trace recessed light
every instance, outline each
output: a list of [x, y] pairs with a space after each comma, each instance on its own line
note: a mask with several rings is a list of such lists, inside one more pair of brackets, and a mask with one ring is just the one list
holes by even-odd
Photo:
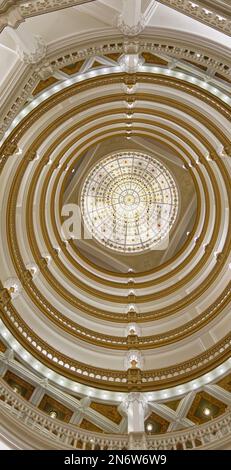
[[150, 423], [148, 423], [146, 427], [147, 431], [150, 432], [153, 430], [153, 425]]
[[207, 407], [206, 406], [203, 410], [203, 414], [206, 416], [209, 416], [211, 414], [211, 410]]

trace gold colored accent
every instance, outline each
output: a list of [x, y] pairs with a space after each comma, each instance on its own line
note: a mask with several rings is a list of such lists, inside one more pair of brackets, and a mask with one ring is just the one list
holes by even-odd
[[96, 60], [95, 60], [92, 65], [91, 68], [91, 69], [99, 67], [105, 67], [105, 65], [104, 65]]
[[141, 390], [142, 386], [142, 374], [140, 369], [136, 367], [138, 362], [133, 360], [131, 364], [131, 367], [127, 372], [128, 390], [130, 391], [137, 390]]
[[4, 353], [7, 349], [6, 345], [0, 340], [0, 352], [3, 352]]
[[9, 303], [11, 299], [11, 296], [8, 290], [8, 289], [3, 288], [5, 289], [0, 289], [0, 306], [3, 307]]
[[160, 65], [167, 66], [168, 64], [168, 62], [166, 60], [162, 59], [159, 57], [151, 53], [147, 52], [144, 52], [141, 54], [145, 60], [146, 63]]
[[45, 80], [41, 80], [37, 85], [34, 90], [33, 89], [32, 95], [35, 96], [43, 91], [48, 88], [55, 84], [58, 84], [56, 83], [60, 81], [59, 80], [52, 76]]
[[[148, 283], [146, 282], [142, 284], [137, 284], [137, 288], [140, 287], [146, 287], [149, 285], [153, 285], [153, 280]], [[52, 215], [52, 219], [55, 232], [58, 241], [61, 243], [61, 241], [59, 235], [55, 226], [54, 225], [54, 219]], [[43, 230], [46, 230], [44, 222], [43, 211], [42, 209], [41, 213], [42, 223]], [[118, 287], [122, 288], [126, 288], [125, 284], [119, 283], [117, 283]], [[34, 189], [31, 188], [29, 197], [31, 200], [32, 198]], [[47, 240], [48, 246], [50, 246], [50, 244], [46, 234], [44, 234], [45, 239]], [[72, 282], [76, 283], [76, 279], [72, 276], [71, 278]], [[46, 185], [49, 180], [49, 175], [47, 175], [46, 180]], [[65, 249], [65, 253], [68, 258], [71, 259], [67, 252]], [[166, 276], [162, 276], [161, 280], [165, 280]], [[66, 275], [69, 276], [71, 275], [69, 274], [66, 269]], [[34, 245], [34, 236], [33, 239], [32, 248]], [[124, 298], [122, 298], [120, 302], [124, 302]], [[28, 211], [29, 209], [29, 199], [28, 200]], [[97, 281], [100, 282], [100, 278], [97, 278]], [[207, 214], [207, 219], [205, 220], [208, 220], [208, 211]], [[138, 298], [138, 302], [143, 300], [145, 299], [139, 300]], [[43, 193], [42, 200], [44, 196], [44, 191]], [[187, 261], [185, 261], [184, 264], [187, 264]], [[118, 302], [118, 298], [116, 298], [117, 303]], [[38, 175], [39, 173], [39, 168], [37, 174]], [[112, 283], [108, 283], [109, 286]], [[83, 285], [79, 284], [77, 285], [81, 286]], [[110, 296], [110, 299], [112, 299], [112, 296]], [[60, 264], [58, 260], [56, 261]], [[89, 273], [90, 277], [94, 277], [90, 275]], [[34, 185], [34, 182], [31, 183]], [[106, 281], [103, 283], [107, 283]], [[92, 290], [91, 288], [91, 292], [92, 294]]]
[[204, 71], [208, 70], [207, 69], [207, 67], [203, 65], [196, 62], [197, 61], [193, 62], [192, 60], [184, 59], [186, 60], [182, 61], [193, 65], [194, 67], [199, 68]]
[[105, 53], [105, 56], [110, 59], [115, 61], [116, 63], [121, 55], [121, 53]]
[[221, 387], [231, 393], [231, 374], [228, 374], [227, 376], [223, 378], [218, 382], [217, 381], [217, 385]]
[[[149, 434], [161, 434], [166, 433], [170, 423], [165, 419], [154, 412], [152, 412], [148, 417], [145, 422], [145, 427]], [[147, 429], [148, 425], [152, 425], [152, 429]]]
[[231, 83], [231, 79], [227, 79], [229, 78], [225, 76], [220, 74], [221, 73], [215, 73], [215, 77], [219, 78], [220, 79], [225, 81], [230, 84]]
[[[227, 405], [223, 403], [219, 400], [210, 395], [206, 392], [202, 391], [202, 392], [198, 393], [195, 398], [187, 415], [187, 418], [194, 422], [194, 423], [198, 425], [202, 424], [206, 422], [210, 419], [217, 417], [224, 413], [226, 411]], [[209, 409], [210, 413], [207, 411]]]
[[116, 405], [108, 405], [103, 403], [93, 402], [90, 404], [90, 408], [94, 409], [96, 411], [110, 420], [118, 425], [120, 424], [123, 418], [122, 417], [119, 412]]
[[[13, 306], [7, 308], [11, 315], [11, 320], [0, 309], [0, 317], [24, 348], [30, 351], [32, 355], [50, 368], [63, 375], [84, 384], [94, 384], [95, 387], [101, 388], [101, 384], [105, 388], [112, 390], [116, 389], [121, 391], [134, 390], [142, 390], [146, 391], [153, 390], [158, 390], [164, 387], [178, 385], [188, 380], [192, 380], [208, 372], [219, 365], [230, 357], [230, 344], [231, 338], [230, 334], [212, 348], [188, 361], [174, 365], [169, 368], [164, 368], [148, 371], [142, 371], [139, 369], [130, 369], [126, 372], [122, 371], [105, 369], [93, 367], [76, 361], [64, 355], [50, 347], [47, 343], [38, 337], [22, 320], [16, 311]], [[59, 363], [47, 358], [48, 354], [56, 358], [64, 364], [69, 364], [71, 368], [61, 367]], [[22, 329], [22, 333], [12, 325], [12, 320], [16, 321]], [[25, 339], [24, 332], [32, 339], [30, 343]], [[108, 381], [94, 378], [97, 376], [102, 377], [108, 377]], [[40, 344], [41, 352], [32, 344]], [[77, 372], [79, 369], [86, 372], [85, 375]], [[43, 349], [47, 354], [42, 354]], [[73, 366], [76, 371], [71, 371]]]
[[88, 420], [84, 418], [81, 423], [79, 427], [82, 429], [83, 429], [94, 432], [103, 433], [104, 433], [104, 431], [96, 425]]
[[179, 403], [180, 405], [181, 399], [177, 400], [175, 400], [169, 401], [164, 403], [164, 405], [171, 409], [175, 411], [177, 410]]
[[[123, 285], [118, 285], [122, 288], [125, 286]], [[138, 278], [137, 275], [135, 275], [136, 279]], [[156, 269], [153, 271], [157, 271], [159, 269]], [[139, 110], [137, 110], [141, 112], [143, 111]], [[144, 285], [147, 287], [147, 284]], [[139, 273], [138, 277], [140, 275]], [[98, 281], [99, 283], [99, 278]], [[142, 274], [144, 274], [143, 272]], [[182, 126], [182, 123], [181, 124]], [[162, 266], [163, 268], [163, 265]]]
[[18, 393], [23, 396], [24, 399], [28, 400], [31, 398], [32, 394], [35, 389], [36, 388], [9, 370], [8, 369], [3, 378], [13, 389], [16, 393]]
[[73, 411], [68, 408], [61, 403], [56, 400], [52, 397], [46, 394], [45, 394], [42, 399], [38, 407], [38, 408], [51, 416], [50, 412], [53, 412], [57, 414], [56, 418], [60, 420], [68, 423], [73, 415]]
[[[209, 124], [208, 126], [221, 140], [225, 145], [230, 145], [230, 144], [227, 140], [222, 132], [213, 125]], [[216, 163], [218, 165], [225, 176], [226, 183], [228, 180], [228, 178], [224, 171], [222, 167], [222, 163], [218, 159]], [[26, 130], [26, 126], [27, 120], [25, 119], [22, 124], [22, 126], [21, 126], [24, 131]], [[142, 378], [143, 378], [147, 377], [147, 371], [145, 372], [139, 372], [142, 374]], [[224, 114], [227, 118], [227, 113], [226, 108], [227, 107], [223, 106], [223, 111]], [[136, 380], [134, 380], [134, 384], [136, 382], [137, 386], [139, 385], [138, 380], [139, 382], [139, 377], [136, 377]], [[20, 136], [21, 129], [21, 127], [19, 131], [17, 128], [18, 136]], [[19, 263], [20, 269], [23, 268], [23, 263]], [[219, 104], [219, 111], [222, 112], [221, 108], [222, 106]], [[207, 144], [207, 149], [208, 147], [211, 151], [211, 146]], [[207, 95], [200, 92], [200, 95], [206, 96]], [[225, 351], [225, 354], [222, 356], [226, 355], [229, 351]], [[216, 99], [213, 98], [213, 101], [217, 103]], [[218, 363], [220, 360], [220, 356], [217, 360]], [[36, 116], [36, 114], [31, 113], [31, 115]], [[183, 89], [182, 84], [179, 88]], [[89, 377], [84, 379], [85, 380], [89, 380]], [[41, 113], [42, 106], [40, 107], [40, 111]], [[153, 385], [151, 381], [150, 386], [152, 385], [153, 388]], [[187, 86], [186, 89], [189, 89], [189, 86]], [[185, 377], [183, 378], [182, 376], [182, 380], [184, 379], [185, 381]], [[177, 379], [178, 384], [179, 383], [179, 379]], [[225, 252], [224, 250], [224, 255], [226, 256]], [[148, 371], [149, 375], [151, 371]], [[201, 357], [200, 355], [200, 361], [201, 359], [202, 355]], [[160, 372], [163, 374], [163, 371]], [[14, 131], [12, 134], [14, 135]], [[26, 340], [24, 340], [25, 342], [26, 344]], [[161, 81], [164, 82], [164, 80]], [[179, 105], [176, 106], [179, 107]], [[30, 284], [32, 284], [31, 281]], [[134, 371], [137, 372], [137, 370]], [[220, 270], [220, 265], [219, 268]], [[133, 379], [135, 378], [134, 376]]]
[[3, 145], [1, 148], [1, 155], [8, 157], [12, 155], [17, 151], [18, 151], [18, 147], [16, 142], [12, 139], [13, 140], [7, 140]]
[[61, 69], [61, 71], [69, 75], [71, 75], [75, 74], [79, 72], [84, 62], [84, 60], [81, 60], [77, 62], [69, 65], [67, 65]]

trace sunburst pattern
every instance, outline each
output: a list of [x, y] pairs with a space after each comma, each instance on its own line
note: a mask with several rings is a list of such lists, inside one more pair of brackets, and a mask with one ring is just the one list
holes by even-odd
[[169, 232], [177, 216], [178, 204], [178, 192], [172, 176], [163, 164], [148, 155], [137, 152], [124, 152], [114, 154], [100, 161], [89, 173], [84, 183], [81, 195], [81, 206], [83, 219], [90, 234], [107, 248], [124, 253], [138, 253], [152, 248], [163, 249], [168, 238]]

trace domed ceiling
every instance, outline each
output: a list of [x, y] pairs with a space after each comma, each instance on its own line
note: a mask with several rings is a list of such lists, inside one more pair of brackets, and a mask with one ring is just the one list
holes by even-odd
[[[231, 83], [230, 38], [219, 25], [213, 30], [207, 20], [200, 22], [172, 2], [141, 2], [141, 21], [126, 15], [121, 2], [109, 1], [71, 2], [69, 8], [54, 12], [50, 1], [49, 15], [29, 16], [25, 2], [19, 2], [24, 21], [15, 29], [7, 25], [2, 34], [2, 47], [12, 58], [11, 79], [2, 77], [9, 82], [9, 93], [3, 108], [0, 155], [1, 161], [1, 331], [3, 343], [25, 368], [72, 396], [91, 396], [98, 403], [119, 404], [131, 391], [140, 391], [149, 403], [182, 398], [221, 380], [230, 371], [230, 252], [231, 234], [230, 229]], [[182, 32], [182, 15], [189, 27], [188, 33]], [[199, 8], [209, 8], [212, 2], [201, 2]], [[25, 44], [25, 37], [32, 37], [31, 46]], [[51, 21], [54, 26], [53, 39], [50, 30]], [[231, 20], [224, 15], [225, 26]], [[58, 17], [61, 30], [55, 28]], [[12, 81], [18, 69], [17, 83]], [[77, 33], [74, 17], [80, 28]], [[148, 421], [157, 423], [154, 416]], [[43, 38], [35, 38], [33, 31]]]
[[85, 180], [81, 195], [81, 202], [83, 223], [87, 225], [89, 233], [107, 248], [124, 253], [137, 253], [152, 249], [165, 240], [176, 219], [178, 204], [178, 193], [173, 179], [167, 169], [150, 156], [136, 152], [121, 152], [104, 159], [95, 166]]

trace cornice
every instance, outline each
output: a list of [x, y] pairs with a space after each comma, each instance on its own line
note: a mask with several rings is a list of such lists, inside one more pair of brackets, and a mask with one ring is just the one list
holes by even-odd
[[[57, 51], [49, 57], [49, 47], [48, 50], [48, 55], [45, 60], [40, 62], [39, 66], [26, 66], [26, 72], [19, 79], [21, 83], [17, 85], [14, 83], [16, 94], [12, 92], [10, 98], [7, 99], [7, 109], [4, 103], [2, 105], [4, 111], [0, 128], [0, 137], [2, 136], [18, 112], [31, 94], [36, 85], [41, 79], [45, 79], [51, 76], [55, 71], [80, 60], [84, 60], [90, 57], [98, 55], [103, 56], [108, 53], [123, 53], [123, 39], [115, 40], [113, 35], [111, 42], [102, 41], [95, 46], [91, 46], [87, 43], [84, 48], [84, 40], [81, 48], [68, 43], [66, 49], [63, 49], [63, 43], [60, 44], [62, 51]], [[172, 41], [167, 41], [159, 36], [154, 43], [150, 35], [145, 35], [140, 38], [140, 52], [149, 52], [155, 54], [165, 54], [170, 57], [179, 59], [192, 60], [197, 64], [207, 67], [214, 72], [213, 75], [218, 73], [231, 81], [231, 65], [230, 60], [220, 60], [220, 54], [224, 52], [223, 50], [214, 54], [218, 46], [215, 43], [212, 50], [205, 49], [204, 54], [203, 52], [205, 45], [202, 45], [204, 40], [200, 43], [200, 58], [198, 55], [198, 48], [195, 48], [195, 39], [193, 36], [191, 45], [185, 40], [185, 36], [181, 36], [179, 31], [178, 34], [179, 38], [173, 36]], [[167, 37], [170, 34], [167, 30]], [[227, 59], [231, 56], [228, 53]]]
[[[44, 301], [46, 299], [43, 299], [43, 303]], [[49, 306], [49, 310], [50, 308], [52, 306]], [[48, 131], [50, 131], [49, 128]], [[36, 294], [39, 295], [39, 293]], [[150, 319], [150, 318], [149, 317], [149, 319]]]
[[[222, 7], [213, 1], [207, 0], [198, 0], [193, 7], [191, 0], [183, 0], [180, 2], [177, 0], [158, 0], [159, 2], [184, 14], [213, 28], [223, 32], [224, 34], [231, 35], [231, 16], [227, 6]], [[0, 31], [6, 27], [11, 20], [10, 17], [13, 13], [14, 17], [18, 17], [17, 21], [12, 21], [12, 26], [17, 27], [26, 18], [64, 9], [83, 4], [92, 2], [96, 0], [59, 0], [59, 3], [55, 0], [48, 0], [42, 4], [39, 0], [31, 0], [28, 2], [21, 0], [16, 1], [12, 0], [3, 0], [0, 6]]]
[[91, 366], [72, 359], [51, 347], [34, 333], [19, 316], [14, 307], [9, 304], [0, 308], [0, 315], [2, 320], [22, 346], [43, 364], [65, 377], [86, 385], [98, 388], [126, 392], [132, 390], [153, 391], [182, 384], [199, 377], [204, 374], [209, 372], [229, 358], [231, 349], [231, 337], [229, 334], [214, 346], [203, 353], [196, 356], [190, 360], [173, 365], [170, 367], [152, 370], [128, 369], [127, 371], [103, 369]]
[[[160, 371], [141, 371], [135, 374], [135, 379], [129, 374], [120, 371], [109, 371], [106, 373], [104, 369], [95, 369], [79, 362], [74, 361], [70, 358], [63, 356], [37, 337], [21, 320], [16, 311], [12, 310], [12, 306], [7, 304], [3, 307], [2, 316], [3, 320], [14, 333], [21, 343], [27, 345], [27, 347], [35, 357], [44, 358], [43, 361], [67, 376], [72, 377], [76, 377], [76, 370], [80, 369], [85, 372], [87, 378], [77, 376], [80, 382], [84, 383], [88, 380], [100, 388], [102, 387], [103, 379], [102, 378], [104, 373], [107, 378], [107, 385], [111, 380], [112, 384], [108, 386], [117, 389], [115, 384], [117, 378], [122, 388], [126, 382], [130, 386], [134, 386], [138, 388], [149, 387], [147, 390], [164, 386], [168, 382], [172, 384], [172, 378], [170, 369], [161, 372], [164, 381], [161, 384]], [[43, 115], [44, 110], [48, 110], [76, 91], [74, 85], [70, 90], [66, 90], [57, 95], [55, 98], [49, 98], [45, 104], [41, 105], [20, 123], [10, 136], [2, 149], [3, 157], [5, 160], [13, 154], [17, 147], [19, 141], [27, 131], [31, 124], [35, 123], [39, 117]], [[185, 370], [182, 365], [170, 368], [175, 374], [173, 383], [181, 383], [194, 376], [192, 372], [195, 365], [195, 370], [199, 371], [201, 364], [204, 360], [203, 370], [210, 370], [216, 364], [220, 364], [230, 353], [228, 339], [220, 348], [218, 353], [218, 344], [214, 348], [214, 357], [212, 357], [212, 349], [207, 351], [205, 356], [201, 355], [197, 358], [196, 362], [190, 361], [184, 364]], [[159, 85], [164, 84], [188, 93], [192, 93], [195, 97], [200, 98], [202, 102], [210, 105], [211, 109], [215, 109], [227, 118], [230, 118], [230, 109], [218, 99], [199, 89], [199, 87], [193, 86], [170, 79], [165, 79], [159, 76], [154, 79], [147, 74], [142, 74], [139, 79], [151, 84], [155, 83]], [[19, 173], [15, 176], [13, 192], [10, 193], [10, 209], [8, 213], [9, 231], [7, 229], [8, 241], [12, 236], [13, 244], [16, 237], [16, 231], [14, 225], [15, 206], [17, 201], [17, 192], [19, 188], [20, 181], [20, 171], [22, 176], [25, 172], [26, 165], [35, 157], [38, 144], [43, 141], [41, 136], [38, 136], [23, 157], [19, 165]], [[220, 128], [210, 121], [206, 121], [203, 114], [184, 104], [184, 106], [175, 100], [162, 99], [162, 103], [170, 105], [175, 109], [183, 109], [187, 112], [189, 116], [192, 116], [208, 128], [221, 142], [223, 146], [230, 145], [229, 141], [227, 137]], [[31, 277], [26, 271], [19, 252], [15, 256], [15, 269], [19, 269], [24, 286], [33, 285]], [[229, 176], [226, 171], [227, 169], [215, 152], [215, 164], [219, 169], [227, 186], [229, 185]], [[229, 250], [230, 235], [227, 239], [227, 245], [214, 271], [214, 281], [220, 271], [226, 259], [226, 250]], [[214, 193], [217, 198], [217, 207], [218, 213], [221, 212], [219, 189], [215, 177], [211, 175], [211, 180], [215, 188]], [[214, 155], [214, 150], [211, 144], [202, 134], [198, 140], [204, 143], [206, 148]], [[95, 86], [98, 81], [103, 86], [103, 78], [97, 80], [93, 79], [88, 81], [84, 87], [86, 91], [88, 87]], [[113, 84], [119, 79], [122, 83], [124, 79], [124, 75], [119, 75], [116, 77], [107, 77]], [[215, 239], [220, 228], [220, 221], [217, 217], [215, 227]], [[49, 151], [44, 157], [42, 164], [43, 165], [49, 161]], [[208, 173], [210, 168], [205, 159], [204, 155], [200, 155], [205, 167], [207, 164]], [[51, 131], [52, 127], [48, 126], [44, 133], [43, 138]], [[139, 112], [148, 112], [145, 108], [137, 108]], [[156, 102], [151, 96], [147, 96], [149, 100], [154, 103]], [[187, 128], [187, 124], [179, 121], [182, 126]], [[54, 129], [57, 125], [58, 121], [52, 123]], [[96, 380], [96, 371], [101, 378]], [[117, 301], [118, 299], [111, 296], [113, 301]], [[217, 299], [218, 307], [221, 299]], [[92, 140], [89, 137], [89, 146]], [[124, 99], [122, 92], [120, 98]], [[165, 118], [170, 118], [166, 113]], [[58, 361], [53, 361], [55, 356]], [[209, 369], [204, 369], [206, 364]], [[103, 135], [103, 129], [99, 130]], [[52, 363], [49, 355], [53, 358]], [[190, 303], [192, 300], [192, 296], [190, 296]], [[75, 111], [79, 111], [78, 106]], [[141, 94], [140, 99], [144, 98]], [[64, 120], [67, 117], [63, 115]]]
[[181, 0], [179, 3], [179, 0], [158, 0], [158, 2], [163, 4], [180, 12], [196, 20], [222, 32], [227, 35], [231, 36], [231, 17], [230, 13], [218, 7], [216, 2], [211, 1], [208, 6], [208, 1], [203, 0], [195, 1], [195, 3], [190, 0]]
[[39, 0], [32, 0], [28, 1], [22, 0], [3, 0], [0, 5], [0, 33], [6, 26], [10, 26], [16, 28], [27, 18], [36, 16], [40, 15], [54, 11], [60, 10], [79, 5], [96, 1], [94, 0], [46, 0], [46, 2], [42, 2]]
[[200, 5], [204, 8], [207, 8], [220, 14], [222, 14], [222, 13], [227, 17], [231, 16], [231, 5], [229, 1], [230, 0], [197, 0], [197, 2], [196, 3]]
[[[51, 418], [31, 404], [27, 402], [17, 394], [1, 380], [0, 383], [0, 391], [2, 398], [0, 404], [1, 422], [3, 423], [0, 430], [5, 437], [10, 443], [14, 442], [16, 448], [51, 449], [76, 449], [76, 448], [97, 450], [110, 449], [134, 449], [134, 440], [138, 436], [131, 434], [102, 434], [84, 430], [76, 426], [58, 421]], [[142, 434], [142, 440], [149, 450], [164, 448], [165, 449], [179, 449], [179, 445], [182, 450], [201, 448], [214, 448], [218, 449], [228, 439], [230, 442], [231, 417], [230, 412], [226, 412], [217, 418], [202, 425], [197, 426], [179, 431], [170, 432], [164, 436], [163, 434], [152, 436]], [[35, 431], [35, 423], [40, 423], [40, 432]], [[63, 435], [67, 436], [64, 444], [63, 440]]]
[[[48, 158], [48, 157], [49, 156], [45, 157]], [[56, 124], [57, 126], [57, 123]], [[182, 126], [182, 123], [181, 124]], [[49, 130], [50, 132], [50, 129]], [[33, 243], [32, 244], [33, 246]], [[118, 301], [118, 300], [117, 299], [117, 301]], [[138, 301], [139, 301], [139, 300], [138, 299]]]

